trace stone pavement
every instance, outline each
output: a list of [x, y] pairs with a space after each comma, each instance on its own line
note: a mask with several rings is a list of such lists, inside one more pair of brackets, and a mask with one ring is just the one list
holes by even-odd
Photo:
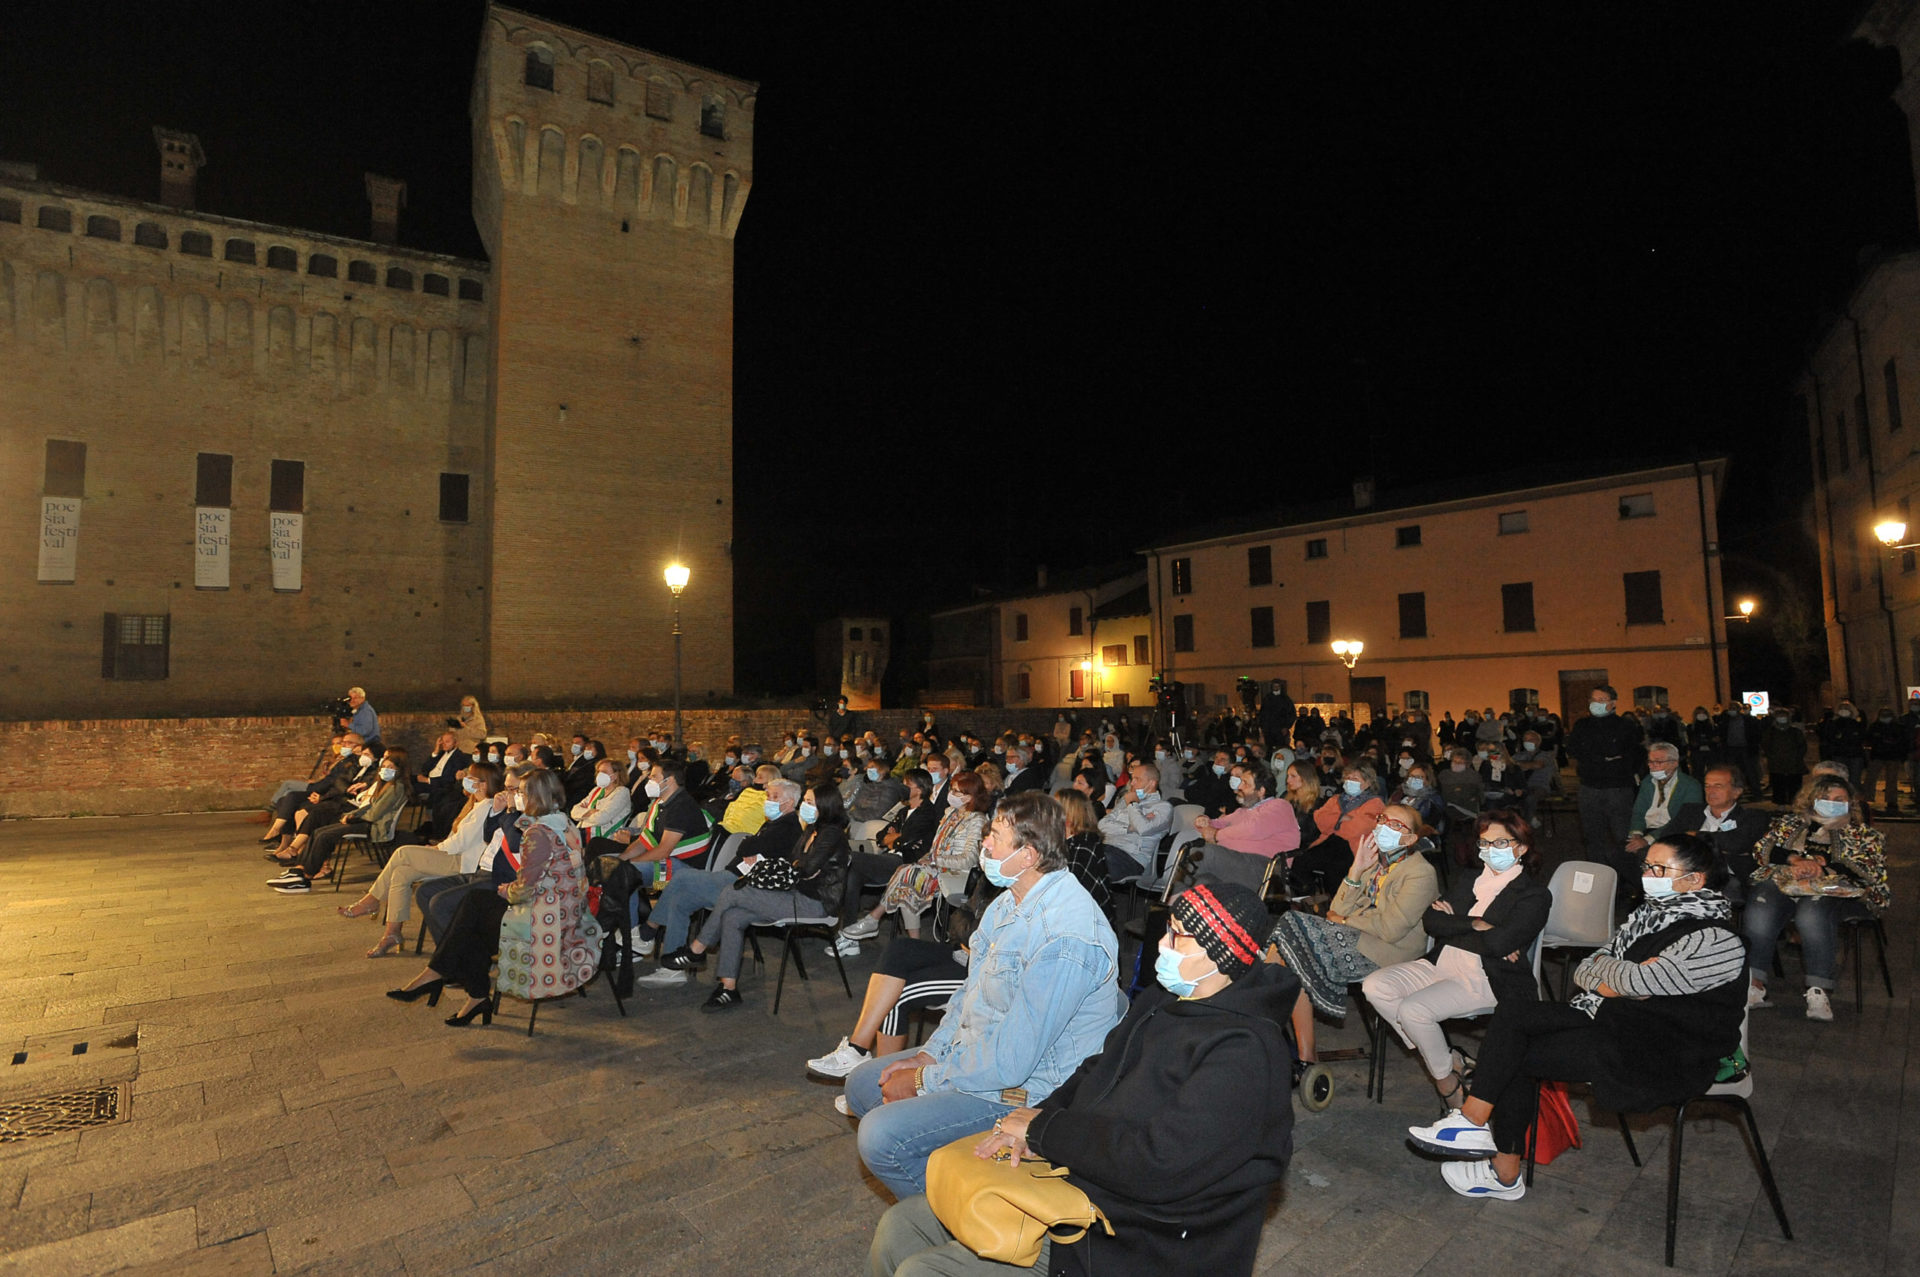
[[[0, 823], [0, 1102], [100, 1083], [124, 1088], [119, 1121], [0, 1145], [0, 1273], [499, 1273], [852, 1274], [863, 1272], [865, 1245], [886, 1198], [859, 1168], [849, 1125], [801, 1066], [851, 1027], [852, 1009], [815, 941], [806, 985], [790, 979], [780, 1017], [770, 1016], [772, 972], [743, 981], [748, 1004], [718, 1018], [695, 1011], [706, 988], [637, 993], [622, 1020], [605, 989], [543, 1009], [536, 1038], [525, 1037], [525, 1005], [511, 1003], [491, 1028], [446, 1029], [438, 1011], [382, 998], [416, 969], [415, 958], [364, 959], [377, 926], [334, 916], [352, 891], [283, 899], [261, 885], [271, 872], [251, 845], [260, 828], [233, 814]], [[1857, 1014], [1847, 972], [1832, 1025], [1812, 1025], [1792, 1005], [1753, 1016], [1759, 1116], [1798, 1240], [1780, 1239], [1735, 1124], [1705, 1117], [1689, 1124], [1678, 1259], [1682, 1271], [1920, 1272], [1920, 1112], [1909, 1002], [1915, 974], [1917, 828], [1893, 827], [1897, 905], [1890, 919], [1895, 1000], [1872, 982]], [[1414, 1061], [1395, 1046], [1385, 1105], [1363, 1101], [1364, 1061], [1334, 1065], [1339, 1094], [1324, 1114], [1298, 1113], [1296, 1155], [1267, 1227], [1259, 1268], [1270, 1273], [1661, 1273], [1666, 1156], [1664, 1128], [1643, 1124], [1637, 1171], [1607, 1117], [1597, 1127], [1579, 1098], [1587, 1145], [1547, 1166], [1524, 1202], [1463, 1203], [1442, 1187], [1436, 1165], [1408, 1151], [1403, 1128], [1433, 1116], [1435, 1099]], [[1358, 1017], [1323, 1038], [1329, 1048], [1359, 1043]], [[875, 954], [849, 963], [857, 992]]]

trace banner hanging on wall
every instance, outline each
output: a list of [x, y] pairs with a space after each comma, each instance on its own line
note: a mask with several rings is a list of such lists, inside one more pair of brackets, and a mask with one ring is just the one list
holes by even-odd
[[302, 587], [303, 514], [274, 512], [270, 514], [270, 551], [272, 562], [273, 588], [277, 591], [299, 591]]
[[38, 581], [72, 583], [76, 576], [81, 499], [77, 497], [42, 497], [41, 536], [38, 561]]
[[196, 507], [194, 582], [197, 589], [225, 589], [229, 587], [231, 509], [222, 507]]

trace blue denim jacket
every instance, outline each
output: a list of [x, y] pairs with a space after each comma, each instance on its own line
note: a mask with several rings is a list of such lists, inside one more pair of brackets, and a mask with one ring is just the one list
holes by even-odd
[[1113, 929], [1085, 889], [1069, 871], [1045, 873], [1022, 902], [1006, 891], [988, 906], [970, 942], [971, 956], [966, 981], [924, 1050], [937, 1062], [926, 1069], [923, 1081], [928, 1091], [956, 1091], [999, 1103], [1004, 1089], [1025, 1089], [1025, 1105], [1037, 1104], [1073, 1074], [1084, 1059], [1100, 1050], [1106, 1035], [1123, 1015], [1127, 1003], [1117, 983], [1117, 943]]

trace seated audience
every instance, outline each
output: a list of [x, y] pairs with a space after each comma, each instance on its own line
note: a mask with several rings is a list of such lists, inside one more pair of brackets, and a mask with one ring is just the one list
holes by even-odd
[[630, 820], [628, 826], [603, 838], [595, 838], [586, 850], [589, 856], [611, 855], [636, 865], [645, 881], [652, 882], [671, 869], [662, 867], [670, 860], [676, 862], [704, 856], [713, 841], [713, 826], [708, 816], [683, 786], [684, 764], [669, 759], [654, 767], [644, 787], [651, 803], [643, 820]]
[[290, 828], [297, 830], [305, 814], [322, 803], [343, 802], [371, 779], [376, 769], [374, 757], [357, 734], [348, 731], [339, 736], [335, 745], [339, 759], [321, 780], [278, 796], [273, 805], [274, 819], [260, 840], [264, 844], [278, 844], [283, 853], [291, 836]]
[[627, 826], [632, 815], [630, 792], [622, 785], [623, 769], [612, 759], [598, 757], [593, 765], [593, 787], [586, 796], [573, 804], [569, 814], [585, 839], [609, 838]]
[[1553, 901], [1549, 889], [1538, 879], [1532, 829], [1518, 816], [1484, 812], [1477, 822], [1479, 873], [1456, 875], [1447, 896], [1432, 903], [1421, 922], [1424, 932], [1438, 945], [1422, 957], [1382, 967], [1364, 977], [1361, 988], [1369, 1004], [1420, 1057], [1444, 1103], [1455, 1109], [1463, 1103], [1462, 1060], [1450, 1048], [1442, 1025], [1446, 1020], [1487, 1014], [1508, 1001], [1529, 1001], [1538, 998], [1529, 951], [1545, 924]]
[[906, 786], [890, 774], [883, 760], [868, 758], [858, 771], [841, 786], [840, 791], [850, 820], [849, 835], [855, 851], [871, 851], [874, 841], [887, 824], [889, 813], [906, 798]]
[[1715, 873], [1714, 849], [1695, 835], [1675, 832], [1652, 843], [1644, 863], [1644, 900], [1602, 948], [1581, 963], [1573, 978], [1583, 992], [1567, 1004], [1544, 1001], [1503, 1001], [1489, 1024], [1464, 1105], [1431, 1125], [1408, 1130], [1420, 1147], [1451, 1156], [1491, 1160], [1450, 1161], [1441, 1168], [1445, 1183], [1462, 1196], [1516, 1200], [1526, 1194], [1521, 1164], [1542, 1080], [1590, 1082], [1597, 1105], [1612, 1112], [1642, 1112], [1697, 1097], [1714, 1081], [1720, 1062], [1740, 1047], [1743, 945], [1731, 927], [1731, 905], [1709, 885]]
[[436, 742], [435, 751], [423, 771], [415, 776], [415, 796], [426, 804], [434, 833], [444, 837], [454, 818], [466, 805], [467, 795], [461, 784], [466, 767], [472, 760], [471, 755], [457, 746], [455, 731], [449, 730], [442, 733]]
[[737, 988], [748, 926], [782, 919], [832, 921], [841, 902], [850, 853], [845, 809], [835, 786], [809, 787], [803, 794], [798, 816], [804, 830], [789, 860], [792, 886], [758, 886], [756, 876], [776, 885], [784, 880], [768, 872], [774, 861], [758, 861], [716, 901], [696, 940], [663, 956], [660, 966], [685, 972], [704, 968], [706, 952], [717, 949], [718, 984], [701, 1009], [714, 1012], [736, 1008], [743, 1000]]
[[1314, 1012], [1335, 1020], [1345, 1018], [1347, 987], [1381, 967], [1411, 960], [1423, 953], [1428, 938], [1419, 925], [1427, 909], [1439, 895], [1437, 876], [1423, 854], [1431, 845], [1419, 835], [1419, 816], [1410, 807], [1385, 807], [1372, 828], [1358, 839], [1351, 863], [1323, 918], [1298, 910], [1283, 913], [1269, 938], [1279, 960], [1295, 972], [1308, 996], [1295, 1003], [1292, 1022], [1300, 1061], [1316, 1062]]
[[1113, 915], [1113, 894], [1106, 876], [1107, 868], [1098, 826], [1100, 814], [1092, 800], [1079, 790], [1070, 788], [1052, 796], [1063, 810], [1066, 836], [1063, 851], [1069, 870], [1093, 899], [1104, 915], [1111, 919]]
[[456, 718], [448, 723], [454, 734], [456, 748], [471, 758], [479, 757], [489, 734], [486, 720], [477, 699], [473, 695], [462, 696]]
[[1631, 813], [1626, 851], [1636, 859], [1653, 840], [1666, 829], [1674, 812], [1687, 805], [1702, 802], [1701, 782], [1680, 771], [1681, 751], [1676, 745], [1658, 741], [1647, 749], [1647, 774], [1640, 784]]
[[1099, 823], [1109, 879], [1115, 882], [1151, 874], [1161, 840], [1171, 830], [1173, 806], [1158, 793], [1159, 775], [1157, 769], [1148, 763], [1134, 762], [1128, 773], [1130, 785], [1117, 796], [1112, 807]]
[[520, 813], [515, 805], [525, 778], [533, 769], [525, 764], [504, 773], [500, 789], [486, 806], [481, 834], [483, 849], [470, 867], [463, 859], [459, 872], [420, 881], [413, 890], [413, 902], [436, 946], [444, 940], [461, 900], [469, 888], [490, 891], [514, 879], [521, 835], [518, 823]]
[[[918, 863], [927, 853], [939, 828], [940, 813], [930, 805], [931, 781], [927, 773], [914, 768], [905, 773], [906, 810], [898, 824], [883, 824], [879, 834], [884, 841], [889, 831], [893, 834], [886, 851], [853, 851], [841, 916], [852, 918], [859, 912], [859, 896], [864, 885], [872, 883], [886, 884], [902, 866]], [[877, 935], [878, 919], [864, 916], [844, 927], [839, 934], [844, 941], [858, 941]], [[843, 956], [849, 956], [843, 944]], [[869, 764], [870, 772], [877, 765]]]
[[1543, 749], [1543, 737], [1538, 730], [1528, 730], [1520, 741], [1519, 751], [1515, 756], [1515, 766], [1520, 769], [1524, 783], [1521, 802], [1523, 816], [1531, 823], [1536, 820], [1539, 806], [1554, 790], [1558, 780], [1558, 763], [1552, 751]]
[[475, 872], [486, 845], [486, 819], [503, 780], [501, 769], [482, 761], [467, 767], [461, 783], [467, 799], [464, 809], [450, 822], [448, 835], [436, 844], [406, 846], [396, 850], [361, 900], [337, 910], [343, 918], [359, 918], [386, 907], [386, 928], [381, 940], [368, 952], [369, 959], [387, 955], [399, 947], [416, 885], [425, 880]]
[[944, 814], [923, 860], [896, 868], [873, 911], [842, 930], [842, 936], [854, 942], [878, 934], [879, 921], [889, 912], [899, 912], [903, 930], [910, 936], [919, 936], [921, 918], [942, 898], [950, 898], [965, 891], [968, 876], [978, 862], [979, 847], [989, 819], [988, 792], [977, 772], [962, 772], [950, 784], [949, 810]]
[[848, 1075], [844, 1091], [850, 1113], [860, 1119], [857, 1144], [865, 1165], [902, 1200], [923, 1191], [929, 1153], [968, 1129], [984, 1130], [1017, 1108], [1041, 1102], [1073, 1073], [1118, 1021], [1125, 1004], [1117, 983], [1118, 957], [1114, 931], [1063, 862], [1064, 820], [1060, 806], [1040, 794], [1011, 794], [999, 806], [982, 847], [982, 866], [990, 883], [1008, 889], [988, 905], [970, 942], [976, 959], [939, 1028], [920, 1051], [868, 1059]]
[[1387, 801], [1393, 804], [1408, 806], [1420, 813], [1424, 825], [1437, 828], [1443, 818], [1445, 806], [1432, 770], [1425, 761], [1412, 761]]
[[1230, 751], [1222, 749], [1213, 752], [1210, 761], [1199, 767], [1184, 787], [1185, 802], [1203, 807], [1205, 816], [1214, 818], [1236, 809], [1237, 801], [1229, 783], [1232, 758]]
[[[1082, 1189], [1113, 1225], [1112, 1235], [1097, 1227], [1071, 1246], [1046, 1241], [1032, 1273], [1252, 1274], [1272, 1187], [1284, 1176], [1291, 1155], [1292, 1100], [1282, 1063], [1289, 1057], [1282, 1026], [1299, 991], [1290, 973], [1259, 961], [1259, 937], [1270, 921], [1258, 898], [1246, 888], [1199, 886], [1178, 897], [1155, 964], [1159, 987], [1139, 994], [1101, 1048], [1056, 1089], [999, 1117], [975, 1151], [980, 1157], [1043, 1158], [1068, 1169], [1067, 1182]], [[876, 1230], [868, 1262], [876, 1277], [899, 1273], [990, 1274], [1014, 1271], [981, 1259], [954, 1240], [918, 1194], [890, 1208]]]
[[[1339, 788], [1315, 811], [1315, 838], [1294, 860], [1290, 877], [1297, 894], [1306, 894], [1317, 885], [1329, 886], [1348, 874], [1358, 842], [1370, 832], [1386, 810], [1375, 770], [1364, 762], [1344, 767]], [[1417, 823], [1409, 830], [1409, 837], [1417, 836], [1421, 827]]]
[[1258, 760], [1235, 765], [1229, 778], [1231, 789], [1240, 807], [1217, 818], [1199, 817], [1195, 823], [1196, 832], [1205, 840], [1234, 851], [1270, 859], [1280, 856], [1283, 867], [1300, 845], [1300, 823], [1291, 804], [1274, 796], [1274, 774]]
[[744, 763], [738, 769], [748, 781], [727, 804], [720, 819], [720, 826], [726, 833], [754, 834], [770, 819], [768, 801], [772, 782], [783, 779], [779, 768], [770, 764], [763, 764], [749, 771]]
[[865, 997], [853, 1031], [825, 1056], [807, 1061], [807, 1071], [817, 1077], [839, 1080], [875, 1054], [890, 1055], [905, 1049], [905, 1017], [915, 1010], [942, 1011], [964, 983], [968, 951], [950, 944], [901, 936], [893, 940], [881, 954], [876, 974], [870, 975]]
[[1831, 1021], [1830, 990], [1835, 986], [1840, 923], [1847, 919], [1877, 917], [1891, 903], [1883, 834], [1867, 825], [1865, 807], [1856, 790], [1842, 776], [1822, 775], [1810, 782], [1790, 811], [1775, 818], [1753, 849], [1756, 860], [1743, 917], [1750, 981], [1747, 1006], [1768, 1008], [1766, 987], [1778, 938], [1790, 921], [1800, 934], [1805, 970], [1807, 1019]]
[[1755, 848], [1770, 824], [1769, 818], [1743, 804], [1745, 781], [1739, 766], [1731, 764], [1716, 764], [1707, 768], [1701, 778], [1704, 799], [1677, 808], [1666, 828], [1671, 832], [1699, 833], [1714, 847], [1718, 865], [1729, 874], [1723, 892], [1734, 904], [1744, 904], [1746, 889], [1756, 867]]
[[375, 782], [339, 810], [339, 819], [323, 823], [320, 814], [328, 804], [316, 806], [314, 817], [302, 825], [302, 832], [294, 836], [284, 857], [277, 857], [287, 870], [267, 884], [281, 894], [303, 894], [309, 891], [312, 879], [326, 875], [335, 855], [344, 854], [339, 845], [348, 834], [365, 836], [370, 842], [393, 842], [396, 824], [409, 799], [410, 788], [405, 776], [408, 760], [405, 751], [397, 748], [386, 751], [377, 770]]

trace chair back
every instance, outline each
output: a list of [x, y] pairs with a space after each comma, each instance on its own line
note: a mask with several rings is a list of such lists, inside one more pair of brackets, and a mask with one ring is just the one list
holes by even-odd
[[1550, 914], [1541, 934], [1540, 943], [1545, 948], [1598, 948], [1605, 945], [1612, 934], [1617, 875], [1612, 867], [1585, 861], [1567, 861], [1556, 869], [1549, 883], [1552, 900]]
[[1274, 872], [1277, 859], [1248, 854], [1192, 838], [1177, 850], [1175, 862], [1170, 866], [1161, 899], [1167, 902], [1197, 882], [1234, 883], [1244, 886], [1264, 899], [1268, 882]]
[[1170, 830], [1158, 843], [1153, 860], [1140, 877], [1140, 885], [1149, 890], [1164, 890], [1172, 876], [1172, 855], [1197, 837], [1193, 823], [1206, 811], [1203, 806], [1195, 804], [1182, 804], [1174, 806]]
[[729, 868], [739, 856], [740, 847], [747, 835], [730, 831], [711, 854], [707, 868], [711, 871], [719, 871]]

